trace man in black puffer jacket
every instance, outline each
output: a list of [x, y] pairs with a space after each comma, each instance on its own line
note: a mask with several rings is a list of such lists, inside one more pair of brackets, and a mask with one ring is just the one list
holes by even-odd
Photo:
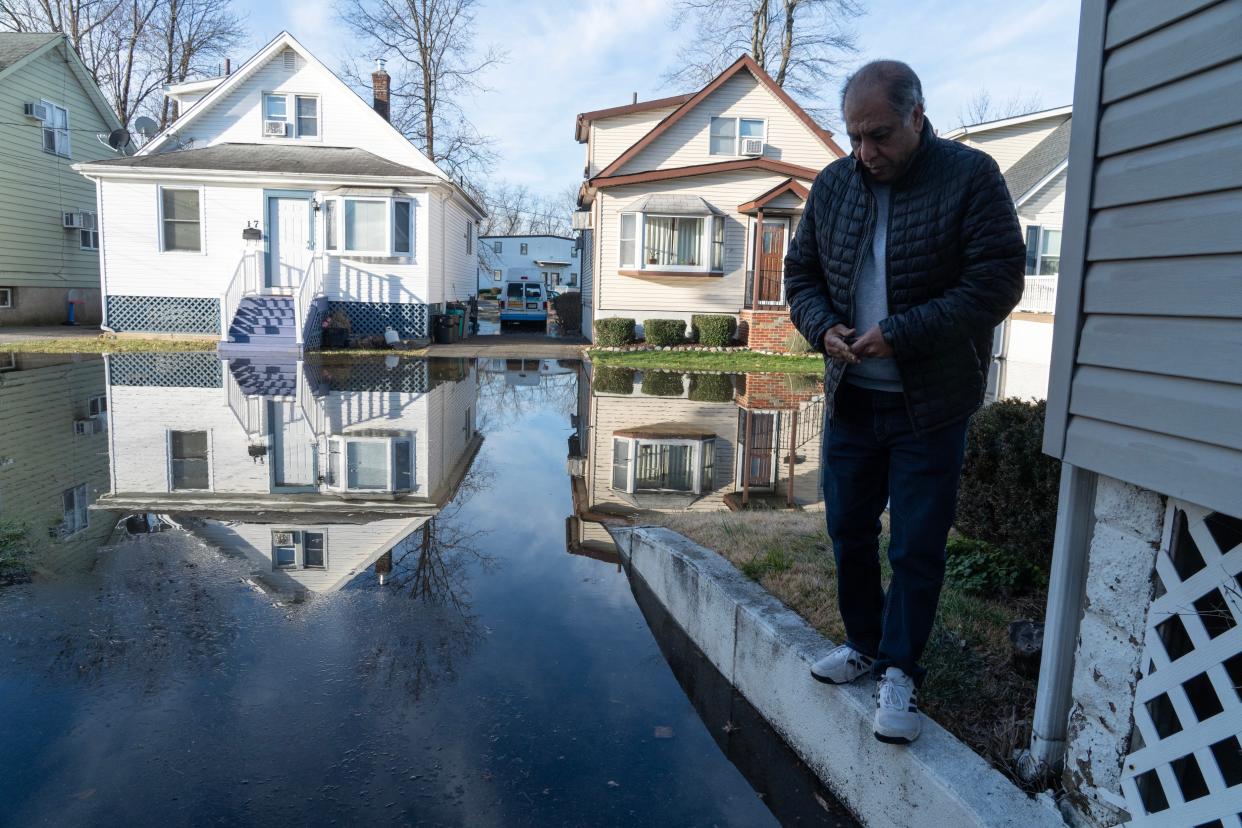
[[[1024, 245], [1014, 207], [995, 161], [978, 150], [938, 138], [924, 116], [921, 83], [906, 64], [880, 60], [863, 67], [846, 82], [841, 101], [853, 155], [830, 164], [815, 180], [785, 262], [786, 292], [794, 325], [826, 358], [825, 390], [829, 420], [824, 439], [823, 478], [828, 527], [837, 563], [839, 602], [848, 640], [812, 666], [813, 677], [830, 684], [846, 683], [872, 672], [879, 681], [874, 731], [881, 741], [907, 745], [922, 731], [916, 693], [925, 673], [918, 662], [929, 637], [944, 576], [946, 540], [953, 521], [968, 421], [984, 400], [994, 328], [1016, 307], [1024, 285]], [[878, 553], [880, 516], [889, 507], [891, 581], [887, 596], [882, 589]]]

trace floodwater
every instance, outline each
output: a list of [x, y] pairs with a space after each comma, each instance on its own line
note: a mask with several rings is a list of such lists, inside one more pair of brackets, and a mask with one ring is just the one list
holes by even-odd
[[[327, 365], [222, 363], [213, 355], [120, 355], [102, 359], [0, 355], [0, 536], [29, 550], [30, 580], [1, 572], [0, 640], [0, 825], [204, 825], [733, 826], [853, 824], [808, 771], [699, 653], [638, 580], [631, 583], [598, 520], [600, 513], [660, 507], [660, 497], [717, 509], [742, 476], [769, 497], [798, 497], [806, 486], [805, 430], [791, 429], [784, 452], [779, 418], [745, 425], [745, 394], [760, 395], [760, 383], [729, 377], [735, 399], [684, 379], [680, 397], [666, 380], [611, 377], [599, 392], [576, 361], [369, 361]], [[660, 470], [638, 462], [613, 495], [602, 494], [617, 471], [612, 453], [595, 451], [621, 403], [645, 417], [685, 408], [683, 420], [701, 424], [698, 449], [664, 457]], [[662, 480], [658, 495], [645, 483], [654, 473]]]

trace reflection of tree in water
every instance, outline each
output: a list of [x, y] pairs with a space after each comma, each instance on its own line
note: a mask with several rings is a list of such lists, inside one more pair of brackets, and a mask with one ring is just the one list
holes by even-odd
[[378, 560], [375, 568], [382, 581], [382, 589], [396, 597], [411, 599], [385, 603], [384, 635], [374, 639], [361, 658], [360, 671], [382, 687], [401, 686], [415, 701], [439, 683], [454, 680], [460, 660], [467, 658], [482, 636], [478, 619], [470, 601], [469, 578], [476, 572], [493, 570], [497, 561], [480, 546], [488, 532], [474, 527], [460, 512], [475, 494], [489, 489], [493, 475], [486, 464], [477, 460], [464, 477], [453, 500], [440, 513]]
[[553, 374], [539, 374], [539, 384], [520, 385], [507, 382], [505, 372], [480, 370], [478, 417], [479, 430], [485, 434], [494, 431], [500, 425], [538, 413], [550, 412], [560, 415], [566, 420], [577, 411], [578, 377], [577, 371]]

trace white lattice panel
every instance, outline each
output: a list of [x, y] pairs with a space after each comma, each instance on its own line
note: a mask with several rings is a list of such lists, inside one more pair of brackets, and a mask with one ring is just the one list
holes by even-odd
[[1122, 776], [1122, 789], [1134, 826], [1217, 826], [1242, 828], [1242, 698], [1242, 580], [1242, 521], [1187, 504], [1173, 504], [1156, 565], [1157, 595], [1150, 608], [1144, 646], [1144, 674], [1137, 685], [1134, 712], [1136, 730]]

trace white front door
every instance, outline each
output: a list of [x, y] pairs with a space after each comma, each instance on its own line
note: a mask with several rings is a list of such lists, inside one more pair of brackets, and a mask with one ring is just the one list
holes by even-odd
[[299, 285], [313, 254], [311, 247], [309, 200], [300, 198], [271, 197], [268, 205], [270, 250], [268, 261], [267, 287], [275, 288], [293, 288]]

